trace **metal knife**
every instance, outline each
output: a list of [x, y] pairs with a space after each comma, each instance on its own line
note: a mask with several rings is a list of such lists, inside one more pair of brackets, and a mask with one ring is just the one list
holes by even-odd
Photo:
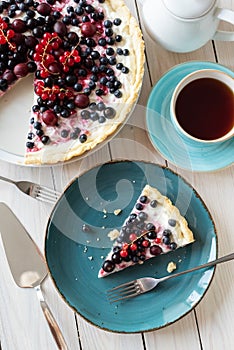
[[47, 275], [47, 267], [44, 258], [35, 243], [21, 223], [7, 205], [3, 203], [0, 203], [0, 232], [5, 250], [6, 255], [12, 275], [16, 284], [20, 287], [25, 288], [34, 288], [36, 291], [44, 314], [59, 350], [67, 350], [68, 348], [60, 329], [57, 323], [44, 299], [41, 289], [41, 284]]

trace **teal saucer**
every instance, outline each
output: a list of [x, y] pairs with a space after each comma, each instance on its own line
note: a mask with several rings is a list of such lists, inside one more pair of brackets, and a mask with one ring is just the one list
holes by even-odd
[[234, 161], [234, 138], [218, 144], [207, 144], [185, 139], [180, 136], [175, 129], [171, 120], [170, 113], [170, 101], [175, 87], [182, 78], [196, 70], [203, 69], [216, 69], [227, 73], [234, 78], [234, 73], [230, 70], [218, 64], [210, 62], [192, 61], [176, 66], [165, 74], [157, 83], [152, 90], [147, 105], [146, 120], [149, 136], [152, 143], [156, 150], [166, 159], [170, 162], [181, 168], [199, 172], [207, 172], [221, 169], [231, 165]]
[[[162, 283], [155, 290], [127, 301], [112, 304], [107, 300], [106, 291], [117, 285], [133, 279], [146, 276], [159, 277], [167, 275], [167, 264], [172, 261], [177, 264], [176, 273], [215, 259], [217, 255], [217, 238], [213, 221], [204, 203], [194, 189], [182, 178], [167, 168], [150, 163], [127, 161], [99, 165], [85, 173], [71, 183], [54, 208], [50, 217], [47, 227], [45, 241], [45, 255], [50, 275], [57, 289], [65, 301], [77, 312], [88, 321], [101, 328], [112, 332], [133, 333], [154, 330], [165, 326], [174, 322], [192, 310], [201, 300], [210, 285], [215, 269], [201, 270]], [[142, 189], [147, 183], [159, 189], [163, 194], [168, 196], [186, 218], [193, 232], [196, 241], [192, 244], [149, 260], [142, 265], [137, 265], [104, 278], [98, 279], [98, 272], [113, 243], [107, 235], [110, 230], [120, 227], [130, 212]], [[114, 214], [115, 209], [122, 209], [118, 216]]]

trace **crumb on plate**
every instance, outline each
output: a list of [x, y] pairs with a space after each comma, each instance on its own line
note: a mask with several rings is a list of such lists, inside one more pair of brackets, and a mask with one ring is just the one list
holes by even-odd
[[116, 216], [120, 214], [122, 211], [121, 209], [118, 209], [114, 210], [114, 215], [116, 215]]
[[177, 267], [175, 263], [173, 262], [169, 262], [167, 267], [167, 271], [168, 273], [172, 273]]
[[109, 237], [111, 241], [112, 241], [118, 238], [120, 233], [117, 229], [113, 229], [115, 230], [110, 231], [107, 236]]

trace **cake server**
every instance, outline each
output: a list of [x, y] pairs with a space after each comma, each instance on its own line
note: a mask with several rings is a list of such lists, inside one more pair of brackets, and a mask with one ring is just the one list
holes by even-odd
[[49, 308], [44, 299], [41, 289], [41, 284], [47, 275], [47, 269], [44, 258], [35, 243], [21, 223], [7, 205], [3, 203], [0, 203], [0, 232], [5, 250], [6, 255], [12, 275], [16, 284], [20, 287], [25, 288], [34, 288], [36, 291], [44, 314], [59, 350], [67, 350], [68, 348], [58, 325]]

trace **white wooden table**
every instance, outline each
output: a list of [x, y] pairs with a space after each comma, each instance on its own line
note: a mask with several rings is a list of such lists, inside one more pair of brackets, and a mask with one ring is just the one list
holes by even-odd
[[[217, 267], [214, 279], [206, 295], [195, 309], [186, 316], [170, 326], [156, 331], [143, 334], [126, 335], [111, 333], [98, 329], [88, 323], [67, 306], [58, 294], [51, 280], [47, 278], [43, 285], [45, 297], [53, 312], [61, 328], [70, 350], [118, 350], [122, 349], [133, 350], [147, 350], [160, 349], [183, 350], [191, 349], [214, 350], [226, 349], [230, 350], [234, 348], [233, 326], [234, 322], [234, 263], [231, 262]], [[145, 131], [143, 113], [142, 120], [134, 120], [134, 112], [129, 122], [111, 142], [100, 150], [81, 161], [61, 166], [53, 167], [34, 168], [18, 166], [0, 161], [0, 174], [16, 179], [27, 179], [62, 190], [70, 181], [82, 171], [91, 168], [97, 163], [106, 162], [112, 159], [134, 159], [154, 161], [159, 164], [166, 165], [175, 170], [191, 183], [202, 197], [209, 209], [216, 225], [219, 241], [219, 256], [234, 251], [234, 220], [233, 209], [234, 187], [234, 166], [212, 173], [193, 173], [179, 169], [164, 160], [152, 146]], [[11, 276], [4, 252], [2, 243], [0, 244], [0, 341], [2, 350], [32, 350], [57, 349], [40, 308], [35, 292], [31, 290], [23, 290], [16, 286]], [[146, 45], [146, 70], [139, 105], [145, 106], [152, 87], [167, 70], [179, 63], [192, 60], [198, 60], [218, 62], [234, 70], [234, 43], [209, 42], [203, 48], [188, 54], [177, 54], [168, 52], [152, 41], [145, 31], [141, 16], [141, 7], [135, 0], [125, 0], [134, 16], [138, 18], [143, 32]], [[42, 204], [21, 194], [14, 186], [0, 181], [0, 201], [7, 203], [20, 219], [43, 252], [45, 226], [51, 209], [49, 205]], [[220, 3], [226, 7], [234, 9], [234, 0], [224, 0]], [[223, 23], [221, 27], [227, 29], [232, 26]]]

